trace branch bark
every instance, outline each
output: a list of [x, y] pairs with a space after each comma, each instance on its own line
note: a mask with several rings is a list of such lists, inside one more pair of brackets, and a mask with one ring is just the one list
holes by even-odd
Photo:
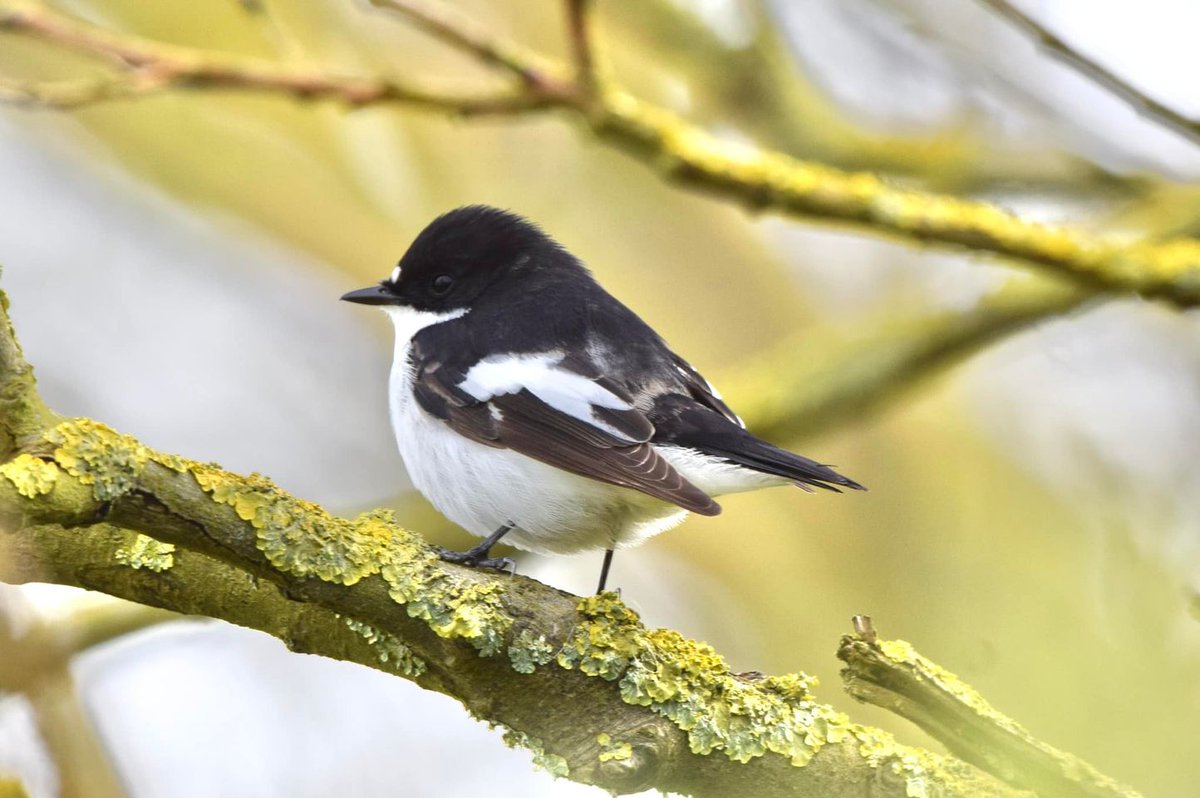
[[[261, 477], [243, 477], [151, 449], [96, 422], [81, 420], [58, 421], [37, 436], [22, 436], [25, 449], [0, 465], [0, 565], [7, 581], [48, 580], [81, 585], [181, 612], [209, 614], [276, 634], [295, 649], [361, 662], [456, 697], [478, 717], [510, 727], [512, 739], [533, 749], [536, 760], [557, 774], [622, 793], [653, 788], [698, 796], [753, 795], [906, 796], [917, 790], [948, 796], [1014, 796], [1021, 793], [963, 762], [900, 745], [884, 732], [854, 723], [812, 696], [805, 675], [739, 676], [710, 648], [667, 630], [649, 630], [611, 594], [581, 600], [526, 579], [443, 564], [422, 540], [379, 511], [348, 521], [286, 494]], [[41, 403], [17, 342], [9, 334], [1, 382], [22, 388], [0, 392], [0, 426], [26, 428], [23, 410]]]
[[1095, 770], [1092, 766], [1037, 739], [1016, 722], [999, 712], [972, 688], [918, 652], [905, 641], [878, 641], [868, 619], [867, 628], [843, 638], [838, 655], [847, 665], [842, 674], [848, 692], [858, 700], [881, 707], [913, 721], [958, 756], [1004, 778], [1007, 782], [1033, 790], [1037, 794], [1068, 798], [1134, 798], [1138, 793]]
[[1200, 145], [1200, 121], [1189, 117], [1139, 90], [1118, 74], [1076, 48], [1008, 0], [979, 0], [997, 14], [1032, 37], [1037, 44], [1090, 80], [1113, 94], [1145, 117], [1169, 129], [1196, 144]]
[[1158, 242], [1100, 238], [1073, 229], [1033, 223], [992, 204], [896, 187], [871, 174], [848, 172], [716, 137], [664, 109], [642, 101], [611, 84], [594, 93], [570, 76], [571, 71], [517, 44], [500, 39], [448, 5], [430, 0], [374, 0], [376, 5], [401, 14], [416, 25], [486, 65], [519, 79], [516, 90], [462, 97], [412, 87], [378, 77], [341, 76], [320, 70], [300, 70], [264, 61], [175, 47], [100, 29], [26, 0], [0, 0], [0, 28], [111, 61], [123, 71], [111, 80], [87, 84], [40, 84], [10, 80], [0, 86], [0, 100], [71, 107], [122, 97], [142, 96], [171, 88], [233, 89], [282, 94], [302, 99], [332, 98], [354, 106], [401, 103], [456, 114], [513, 114], [557, 108], [580, 115], [598, 139], [629, 154], [664, 179], [759, 212], [766, 211], [842, 225], [912, 243], [930, 244], [990, 254], [1042, 268], [1095, 290], [1157, 298], [1186, 309], [1200, 304], [1200, 241], [1184, 238]]
[[811, 345], [812, 334], [807, 331], [784, 341], [727, 378], [723, 388], [747, 424], [757, 434], [774, 441], [793, 441], [829, 432], [897, 401], [915, 386], [993, 344], [1048, 319], [1064, 316], [1100, 299], [1096, 293], [1064, 281], [1021, 281], [994, 292], [969, 311], [933, 313], [916, 318], [885, 319], [873, 325], [856, 325], [848, 334], [823, 342], [818, 352]]

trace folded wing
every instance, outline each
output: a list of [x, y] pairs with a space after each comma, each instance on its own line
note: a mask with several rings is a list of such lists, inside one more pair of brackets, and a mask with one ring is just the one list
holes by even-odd
[[465, 369], [447, 367], [424, 353], [417, 338], [412, 353], [414, 395], [423, 409], [466, 437], [486, 445], [509, 449], [578, 475], [637, 490], [702, 515], [716, 515], [721, 509], [713, 499], [681, 476], [650, 444], [656, 430], [623, 389], [593, 369], [586, 360], [550, 353], [494, 356], [479, 360]]

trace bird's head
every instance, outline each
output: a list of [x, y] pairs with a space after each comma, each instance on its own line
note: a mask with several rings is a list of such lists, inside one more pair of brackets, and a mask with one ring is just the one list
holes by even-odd
[[533, 223], [511, 212], [484, 205], [473, 205], [455, 209], [436, 218], [417, 237], [386, 279], [378, 284], [344, 294], [342, 300], [368, 305], [409, 307], [416, 310], [441, 314], [469, 309], [482, 296], [502, 284], [510, 288], [519, 288], [526, 280], [558, 270], [581, 268], [576, 260]]

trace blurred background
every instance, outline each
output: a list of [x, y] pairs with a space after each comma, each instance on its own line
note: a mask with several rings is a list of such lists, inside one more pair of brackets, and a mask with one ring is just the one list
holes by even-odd
[[[164, 450], [272, 476], [282, 487], [345, 514], [384, 504], [440, 544], [470, 543], [410, 491], [388, 427], [384, 392], [393, 341], [383, 315], [336, 302], [341, 293], [384, 277], [414, 235], [436, 214], [461, 204], [487, 202], [531, 216], [589, 264], [603, 284], [656, 327], [739, 406], [777, 378], [824, 384], [861, 368], [902, 336], [928, 335], [928, 321], [978, 312], [990, 295], [1045, 282], [1020, 267], [745, 211], [667, 184], [563, 115], [463, 120], [397, 106], [359, 109], [224, 92], [178, 92], [64, 112], [0, 107], [0, 256], [15, 323], [48, 404], [64, 414], [92, 416]], [[1038, 735], [1156, 798], [1195, 795], [1200, 689], [1200, 343], [1198, 318], [1150, 302], [1098, 298], [1009, 335], [902, 392], [889, 382], [874, 401], [774, 441], [833, 464], [872, 490], [843, 496], [780, 490], [727, 498], [724, 515], [687, 524], [615, 559], [613, 581], [646, 620], [713, 643], [738, 670], [815, 672], [821, 698], [914, 744], [938, 747], [907, 723], [843, 696], [834, 651], [853, 614], [870, 613], [883, 636], [906, 638]], [[721, 135], [845, 168], [872, 170], [914, 187], [991, 200], [1024, 214], [1111, 235], [1200, 235], [1200, 147], [1152, 122], [1043, 51], [980, 3], [925, 0], [608, 0], [597, 4], [601, 48], [621, 84]], [[115, 614], [137, 633], [98, 635], [66, 664], [0, 685], [0, 774], [20, 778], [32, 798], [87, 796], [584, 796], [596, 791], [549, 778], [450, 700], [365, 668], [286, 652], [279, 641], [213, 621], [168, 622], [58, 587], [0, 587], [0, 662], [64, 627]], [[495, 83], [480, 67], [363, 2], [72, 0], [55, 5], [103, 26], [175, 44], [461, 87]], [[1200, 116], [1199, 5], [1174, 1], [1027, 0], [1018, 5], [1135, 86], [1186, 115]], [[557, 57], [565, 54], [560, 3], [459, 1], [489, 28]], [[91, 75], [98, 66], [39, 42], [0, 36], [0, 72], [29, 79]], [[593, 589], [600, 555], [553, 559], [518, 554], [519, 570], [574, 593]]]

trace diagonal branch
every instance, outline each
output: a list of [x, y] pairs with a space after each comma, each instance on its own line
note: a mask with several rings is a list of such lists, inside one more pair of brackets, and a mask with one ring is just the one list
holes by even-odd
[[[285, 493], [260, 476], [245, 477], [153, 450], [96, 422], [80, 419], [55, 423], [0, 467], [0, 568], [6, 581], [43, 579], [87, 586], [180, 612], [202, 612], [275, 633], [295, 648], [369, 664], [460, 699], [476, 716], [503, 725], [553, 773], [622, 793], [653, 788], [699, 796], [752, 795], [905, 796], [920, 788], [948, 796], [1017, 796], [1017, 792], [962, 762], [900, 745], [882, 731], [857, 724], [810, 695], [811, 678], [800, 674], [772, 677], [736, 675], [713, 649], [668, 630], [649, 630], [612, 593], [581, 600], [531, 580], [444, 564], [421, 539], [378, 510], [347, 521]], [[27, 370], [0, 302], [0, 350], [9, 352], [0, 381]], [[0, 409], [0, 428], [14, 423], [8, 409], [37, 399], [32, 379], [10, 383], [19, 387]]]
[[910, 719], [961, 757], [1015, 785], [1032, 790], [1039, 795], [1066, 798], [1135, 798], [1138, 793], [1095, 770], [1092, 766], [1033, 737], [1026, 729], [994, 708], [970, 686], [919, 653], [905, 641], [878, 641], [866, 616], [856, 616], [863, 628], [843, 638], [838, 655], [846, 664], [842, 674], [847, 692], [860, 701], [879, 706]]
[[788, 441], [826, 433], [896, 401], [916, 385], [997, 342], [1050, 318], [1062, 316], [1098, 299], [1096, 294], [1064, 281], [1019, 281], [983, 299], [974, 309], [966, 312], [943, 312], [911, 319], [887, 320], [865, 327], [857, 324], [850, 333], [814, 352], [809, 330], [788, 339], [730, 376], [725, 391], [750, 428], [769, 440]]
[[1118, 74], [1074, 47], [1008, 0], [979, 0], [995, 12], [1032, 37], [1037, 44], [1080, 73], [1122, 100], [1144, 116], [1163, 125], [1196, 144], [1200, 144], [1200, 121], [1184, 115], [1136, 88]]

